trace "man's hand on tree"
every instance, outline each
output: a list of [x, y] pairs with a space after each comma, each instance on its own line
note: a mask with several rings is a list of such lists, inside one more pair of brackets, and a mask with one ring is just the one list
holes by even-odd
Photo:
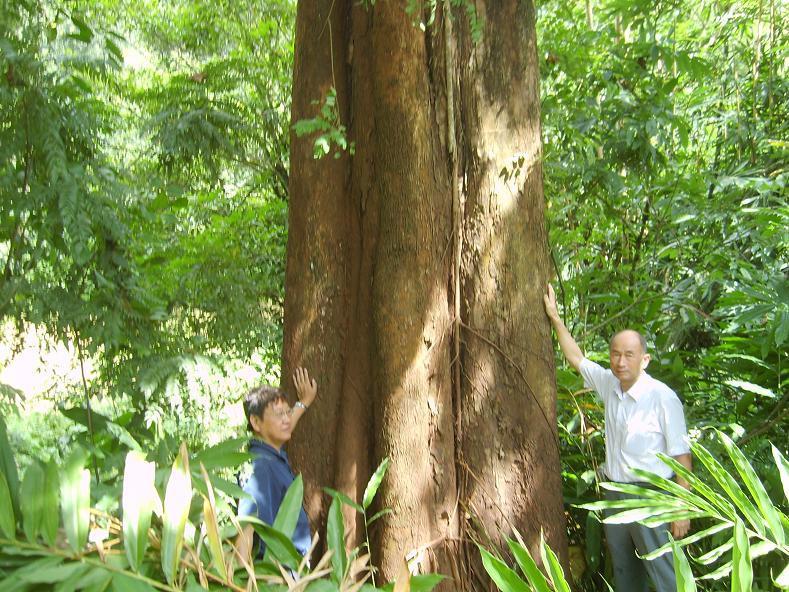
[[556, 296], [553, 288], [550, 282], [547, 287], [547, 294], [544, 295], [544, 304], [546, 312], [549, 318], [554, 319], [558, 319], [559, 315], [557, 307]]
[[679, 539], [685, 536], [689, 532], [690, 528], [690, 520], [678, 520], [671, 523], [671, 531], [672, 535], [675, 539]]

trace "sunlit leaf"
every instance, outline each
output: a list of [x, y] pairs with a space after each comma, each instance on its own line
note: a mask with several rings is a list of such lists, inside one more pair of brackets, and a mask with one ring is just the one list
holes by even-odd
[[58, 467], [54, 460], [50, 460], [45, 467], [44, 471], [43, 502], [41, 524], [41, 534], [48, 545], [54, 546], [56, 541], [60, 517], [59, 508], [60, 487]]
[[518, 565], [532, 587], [538, 592], [550, 592], [551, 590], [547, 580], [537, 565], [527, 548], [524, 547], [518, 542], [508, 539], [507, 543]]
[[87, 541], [90, 517], [90, 473], [85, 467], [87, 460], [87, 454], [82, 448], [76, 447], [66, 461], [61, 474], [60, 484], [61, 490], [61, 506], [64, 529], [70, 546], [75, 553], [81, 551]]
[[670, 543], [673, 553], [673, 565], [676, 578], [677, 592], [696, 592], [697, 588], [691, 568], [682, 548], [672, 537]]
[[222, 540], [217, 519], [216, 502], [212, 485], [204, 465], [201, 462], [200, 466], [204, 481], [207, 488], [208, 495], [203, 497], [203, 509], [204, 523], [209, 546], [209, 550], [214, 568], [220, 577], [224, 578], [227, 572], [222, 545]]
[[482, 547], [479, 547], [483, 565], [486, 571], [501, 592], [531, 592], [528, 584], [521, 579], [515, 571], [510, 568], [502, 561], [494, 556]]
[[347, 565], [347, 559], [345, 547], [345, 536], [342, 509], [342, 503], [337, 497], [333, 497], [329, 510], [327, 522], [327, 544], [332, 553], [331, 561], [332, 561], [334, 580], [338, 583], [342, 581], [344, 576]]
[[161, 548], [161, 565], [168, 583], [172, 584], [175, 582], [182, 549], [184, 542], [184, 532], [192, 497], [191, 477], [189, 471], [189, 460], [186, 445], [182, 443], [180, 449], [173, 466], [166, 490], [163, 506], [163, 524]]
[[752, 588], [753, 573], [752, 568], [750, 552], [750, 543], [743, 524], [739, 519], [735, 522], [734, 535], [734, 544], [732, 556], [732, 581], [731, 588], [732, 592], [750, 592]]
[[382, 482], [390, 463], [389, 458], [384, 458], [368, 482], [364, 492], [362, 505], [365, 509], [369, 508]]
[[28, 541], [35, 542], [41, 531], [42, 526], [44, 502], [44, 488], [45, 478], [44, 471], [39, 461], [35, 461], [26, 470], [21, 486], [21, 506], [23, 530]]
[[147, 462], [143, 453], [136, 451], [132, 451], [127, 454], [124, 473], [122, 498], [124, 546], [129, 563], [133, 570], [138, 572], [148, 544], [148, 535], [153, 509], [162, 505], [154, 485], [155, 465], [151, 462]]

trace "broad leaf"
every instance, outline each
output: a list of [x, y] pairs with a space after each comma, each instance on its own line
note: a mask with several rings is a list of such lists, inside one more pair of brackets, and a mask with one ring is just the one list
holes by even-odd
[[327, 528], [327, 544], [332, 553], [331, 559], [332, 563], [334, 580], [338, 583], [342, 581], [347, 567], [347, 559], [345, 545], [345, 536], [342, 509], [342, 503], [337, 497], [333, 497], [328, 513]]
[[365, 489], [362, 505], [365, 510], [369, 508], [382, 482], [390, 463], [390, 459], [384, 458], [370, 479]]
[[753, 573], [752, 568], [750, 552], [750, 544], [742, 521], [737, 520], [735, 524], [734, 533], [734, 545], [732, 555], [732, 575], [731, 588], [732, 592], [750, 592], [752, 588]]
[[178, 565], [184, 541], [184, 532], [192, 497], [191, 477], [189, 471], [189, 460], [186, 445], [182, 443], [180, 449], [173, 466], [166, 490], [163, 508], [163, 526], [161, 548], [161, 565], [168, 583], [172, 584], [176, 581]]
[[124, 474], [122, 499], [124, 546], [130, 566], [135, 571], [139, 571], [148, 543], [148, 535], [153, 509], [162, 505], [154, 485], [155, 469], [154, 463], [146, 461], [144, 453], [132, 451], [127, 454]]
[[481, 554], [483, 565], [486, 571], [501, 592], [531, 592], [528, 584], [521, 579], [515, 571], [510, 568], [502, 561], [494, 556], [482, 547], [478, 546]]
[[550, 592], [551, 590], [547, 580], [537, 565], [527, 548], [515, 541], [508, 539], [507, 543], [521, 570], [526, 577], [529, 583], [538, 592]]
[[41, 531], [43, 518], [45, 473], [39, 461], [34, 461], [26, 470], [21, 486], [21, 506], [23, 530], [28, 541], [35, 543]]
[[87, 541], [90, 517], [90, 477], [89, 472], [85, 467], [87, 456], [85, 451], [78, 446], [68, 458], [61, 473], [60, 485], [61, 495], [61, 506], [64, 529], [70, 546], [75, 553], [81, 552]]

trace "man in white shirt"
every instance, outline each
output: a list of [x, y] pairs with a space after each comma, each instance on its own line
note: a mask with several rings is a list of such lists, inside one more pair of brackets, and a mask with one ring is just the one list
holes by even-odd
[[[602, 468], [608, 480], [625, 483], [635, 483], [639, 480], [632, 472], [633, 468], [643, 469], [668, 478], [674, 477], [678, 484], [688, 488], [688, 483], [657, 458], [657, 452], [674, 458], [690, 471], [692, 466], [682, 405], [674, 391], [645, 372], [650, 359], [644, 337], [636, 331], [625, 330], [615, 334], [610, 343], [610, 371], [586, 358], [559, 316], [554, 289], [549, 285], [544, 300], [546, 312], [556, 332], [561, 349], [569, 363], [583, 376], [586, 386], [594, 389], [603, 402], [605, 410], [606, 460]], [[614, 568], [615, 588], [617, 592], [645, 592], [648, 586], [647, 575], [651, 578], [658, 592], [676, 592], [676, 585], [671, 553], [649, 561], [644, 561], [638, 557], [658, 548], [668, 541], [666, 524], [653, 528], [632, 524], [605, 524], [606, 537]], [[689, 520], [671, 522], [670, 531], [675, 538], [682, 538], [689, 530]], [[630, 496], [608, 491], [607, 499], [622, 499]]]

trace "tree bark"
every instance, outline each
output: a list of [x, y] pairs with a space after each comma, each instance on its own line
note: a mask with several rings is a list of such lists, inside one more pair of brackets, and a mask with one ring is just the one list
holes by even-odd
[[[549, 326], [540, 302], [550, 269], [543, 218], [538, 79], [533, 3], [513, 0], [475, 2], [484, 29], [481, 40], [472, 42], [469, 21], [459, 9], [448, 23], [440, 1], [434, 21], [422, 29], [417, 21], [429, 22], [431, 14], [407, 15], [404, 2], [380, 0], [367, 9], [356, 0], [311, 0], [298, 6], [292, 113], [293, 122], [317, 116], [317, 101], [334, 85], [341, 117], [356, 154], [313, 160], [311, 138], [291, 138], [290, 208], [286, 276], [283, 383], [288, 388], [293, 367], [304, 364], [319, 380], [319, 397], [300, 424], [291, 446], [292, 465], [306, 476], [305, 504], [315, 528], [324, 523], [329, 501], [320, 488], [330, 486], [359, 501], [370, 475], [384, 456], [392, 461], [376, 505], [393, 509], [373, 533], [374, 558], [386, 579], [393, 579], [407, 554], [412, 570], [439, 571], [455, 578], [445, 589], [472, 589], [480, 585], [478, 555], [469, 537], [499, 544], [516, 529], [535, 551], [541, 527], [563, 557], [566, 550], [556, 424], [553, 355]], [[347, 544], [358, 545], [364, 537], [361, 519], [346, 508]]]

